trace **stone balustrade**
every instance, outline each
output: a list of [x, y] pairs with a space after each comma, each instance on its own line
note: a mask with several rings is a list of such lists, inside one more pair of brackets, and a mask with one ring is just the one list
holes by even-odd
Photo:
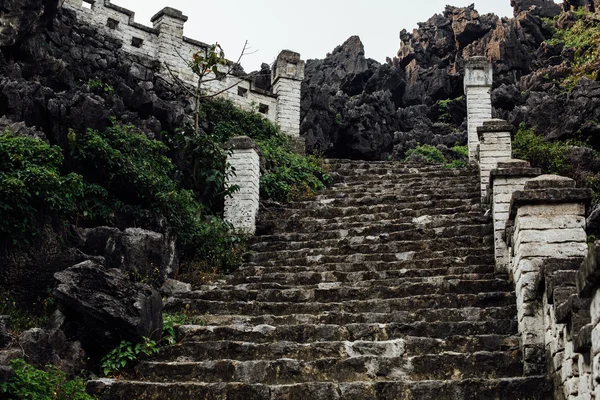
[[480, 167], [482, 198], [485, 205], [489, 205], [494, 227], [496, 271], [507, 274], [514, 283], [518, 310], [518, 327], [525, 375], [545, 375], [554, 383], [555, 399], [584, 400], [600, 397], [600, 240], [588, 246], [586, 231], [586, 216], [592, 193], [589, 189], [577, 188], [573, 179], [553, 175], [542, 175], [539, 169], [531, 167], [528, 162], [511, 159], [510, 128], [504, 121], [491, 119], [489, 90], [491, 86], [491, 64], [479, 57], [466, 63], [465, 88], [468, 106], [470, 154], [475, 154]]

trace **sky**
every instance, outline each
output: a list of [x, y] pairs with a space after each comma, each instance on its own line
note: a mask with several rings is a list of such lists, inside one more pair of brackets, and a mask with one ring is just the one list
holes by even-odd
[[185, 36], [211, 44], [217, 42], [221, 44], [228, 59], [237, 60], [245, 41], [249, 42], [252, 54], [246, 55], [240, 62], [247, 72], [258, 69], [262, 62], [272, 63], [281, 49], [289, 49], [300, 53], [303, 59], [323, 58], [337, 46], [353, 35], [359, 35], [365, 47], [366, 56], [383, 63], [387, 57], [394, 57], [399, 47], [399, 32], [403, 29], [411, 30], [417, 27], [417, 23], [425, 21], [436, 13], [442, 13], [448, 3], [457, 6], [466, 6], [474, 3], [480, 14], [494, 13], [500, 16], [513, 16], [509, 0], [317, 0], [305, 0], [301, 2], [285, 0], [238, 0], [218, 1], [162, 0], [111, 0], [115, 4], [136, 12], [135, 21], [150, 26], [150, 18], [165, 6], [181, 10], [190, 18], [185, 25]]

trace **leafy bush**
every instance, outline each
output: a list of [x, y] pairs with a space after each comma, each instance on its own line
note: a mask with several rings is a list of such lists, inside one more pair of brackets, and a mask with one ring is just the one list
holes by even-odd
[[78, 202], [83, 198], [84, 192], [82, 177], [76, 174], [61, 175], [60, 168], [64, 161], [61, 149], [56, 146], [51, 146], [39, 139], [14, 136], [9, 133], [4, 133], [0, 137], [0, 240], [12, 239], [14, 243], [24, 239], [29, 235], [35, 235], [39, 233], [40, 227], [47, 217], [53, 217], [57, 220], [73, 215], [78, 210]]
[[434, 146], [425, 144], [412, 149], [407, 151], [405, 161], [410, 162], [420, 162], [436, 164], [443, 164], [446, 160], [442, 152]]
[[86, 382], [83, 378], [68, 379], [65, 373], [53, 366], [47, 366], [45, 370], [37, 369], [20, 358], [9, 363], [15, 372], [15, 376], [10, 381], [6, 382], [0, 383], [0, 391], [12, 399], [51, 400], [92, 400], [94, 399], [85, 392]]
[[533, 129], [529, 129], [522, 123], [513, 141], [512, 149], [514, 158], [523, 159], [529, 161], [534, 166], [542, 168], [544, 172], [556, 174], [562, 174], [567, 175], [569, 168], [567, 160], [568, 152], [572, 142], [564, 142], [560, 141], [550, 142], [545, 141], [542, 136], [537, 135]]
[[566, 92], [571, 91], [579, 81], [584, 76], [595, 81], [598, 75], [598, 69], [600, 62], [600, 24], [593, 14], [582, 8], [573, 12], [576, 22], [568, 28], [560, 29], [556, 28], [556, 21], [549, 22], [555, 26], [553, 37], [546, 42], [552, 46], [563, 45], [567, 48], [573, 49], [574, 53], [574, 61], [572, 67], [572, 74], [561, 81], [561, 85]]
[[265, 169], [261, 178], [261, 196], [265, 199], [272, 199], [280, 201], [291, 201], [304, 196], [310, 197], [317, 191], [322, 190], [333, 181], [327, 172], [322, 158], [315, 156], [302, 156], [295, 153], [292, 140], [286, 135], [281, 132], [279, 128], [259, 114], [242, 110], [229, 101], [218, 99], [202, 102], [201, 114], [205, 131], [224, 143], [233, 137], [243, 135], [248, 136], [255, 140], [265, 161]]
[[111, 375], [116, 373], [125, 368], [133, 362], [138, 361], [143, 356], [150, 356], [158, 353], [159, 351], [157, 343], [150, 339], [144, 337], [143, 341], [134, 345], [130, 342], [124, 340], [114, 349], [101, 359], [100, 367], [104, 375]]

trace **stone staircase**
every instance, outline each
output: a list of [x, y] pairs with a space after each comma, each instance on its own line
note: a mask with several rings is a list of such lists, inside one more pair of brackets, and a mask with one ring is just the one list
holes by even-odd
[[507, 277], [494, 274], [493, 229], [480, 204], [479, 174], [473, 169], [450, 170], [438, 166], [412, 165], [389, 162], [358, 162], [331, 160], [331, 168], [337, 184], [313, 200], [271, 206], [261, 211], [259, 226], [261, 234], [252, 240], [250, 261], [225, 280], [169, 300], [166, 307], [171, 313], [184, 310], [204, 317], [204, 325], [178, 327], [180, 343], [162, 351], [157, 357], [139, 364], [135, 380], [117, 380], [105, 390], [105, 399], [385, 399], [552, 399], [551, 388], [543, 376], [524, 377], [517, 331], [515, 294]]

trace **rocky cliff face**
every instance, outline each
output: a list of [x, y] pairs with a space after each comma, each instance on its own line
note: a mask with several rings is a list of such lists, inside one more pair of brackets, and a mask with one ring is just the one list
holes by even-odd
[[[419, 144], [449, 145], [466, 143], [465, 106], [462, 85], [465, 59], [474, 55], [485, 55], [494, 61], [495, 84], [493, 94], [494, 115], [506, 119], [516, 126], [523, 122], [550, 138], [584, 136], [596, 141], [598, 126], [591, 121], [597, 120], [600, 109], [597, 103], [598, 82], [583, 77], [569, 93], [555, 83], [573, 71], [573, 53], [562, 46], [552, 46], [546, 41], [552, 37], [556, 26], [551, 19], [561, 14], [562, 8], [551, 0], [511, 0], [515, 18], [499, 18], [494, 15], [480, 15], [473, 6], [462, 8], [447, 6], [443, 13], [435, 15], [412, 32], [404, 30], [400, 33], [400, 47], [396, 57], [383, 65], [365, 59], [362, 45], [356, 36], [350, 39], [323, 60], [310, 60], [307, 64], [307, 76], [303, 89], [302, 133], [307, 139], [310, 150], [319, 150], [330, 156], [369, 159], [402, 158], [406, 150]], [[557, 24], [569, 24], [569, 18], [563, 15]], [[580, 3], [567, 0], [564, 7], [569, 8]], [[583, 1], [592, 10], [594, 1]]]

